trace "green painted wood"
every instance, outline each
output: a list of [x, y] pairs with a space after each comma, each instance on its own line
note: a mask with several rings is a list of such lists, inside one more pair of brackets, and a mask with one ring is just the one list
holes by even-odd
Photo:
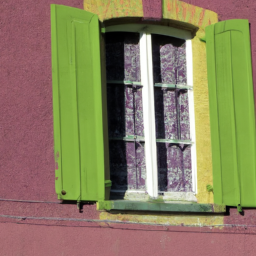
[[[133, 135], [129, 135], [125, 137], [110, 137], [109, 140], [113, 140], [128, 141], [145, 141], [145, 138], [143, 136]], [[168, 139], [156, 139], [157, 144], [158, 143], [162, 143], [179, 144], [185, 144], [190, 145], [195, 143], [189, 140], [184, 140]]]
[[213, 172], [214, 203], [218, 204], [224, 204], [232, 206], [256, 207], [256, 179], [255, 150], [256, 146], [255, 141], [255, 121], [253, 87], [252, 77], [251, 56], [249, 25], [247, 20], [228, 20], [206, 27], [206, 39], [209, 93], [210, 111], [211, 140], [212, 148]]
[[159, 83], [155, 83], [154, 86], [157, 87], [163, 88], [178, 89], [182, 89], [186, 90], [193, 89], [193, 87], [191, 86], [182, 85], [178, 84], [173, 84]]
[[190, 203], [167, 203], [159, 202], [161, 203], [153, 202], [143, 202], [123, 200], [115, 200], [111, 201], [99, 201], [97, 204], [97, 210], [119, 210], [130, 211], [128, 210], [137, 211], [141, 211], [174, 212], [197, 212], [201, 213], [210, 212], [214, 212], [219, 213], [226, 212], [226, 207], [223, 205], [218, 205]]
[[[104, 154], [103, 119], [102, 108], [107, 106], [102, 106], [102, 100], [100, 50], [100, 42], [99, 23], [97, 15], [82, 10], [59, 5], [51, 5], [52, 45], [53, 101], [54, 123], [54, 135], [56, 170], [56, 191], [59, 199], [69, 200], [86, 201], [90, 201], [105, 200], [105, 194], [104, 159], [108, 155]], [[107, 176], [105, 180], [110, 180]]]

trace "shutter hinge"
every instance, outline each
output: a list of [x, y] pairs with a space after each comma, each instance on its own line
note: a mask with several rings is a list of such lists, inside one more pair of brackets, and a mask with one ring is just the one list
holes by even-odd
[[105, 187], [111, 187], [112, 185], [112, 181], [110, 180], [105, 180]]
[[79, 211], [80, 213], [82, 209], [81, 204], [81, 196], [79, 196], [77, 200], [77, 208]]
[[239, 203], [237, 206], [237, 211], [240, 213], [244, 212], [243, 211], [242, 207]]

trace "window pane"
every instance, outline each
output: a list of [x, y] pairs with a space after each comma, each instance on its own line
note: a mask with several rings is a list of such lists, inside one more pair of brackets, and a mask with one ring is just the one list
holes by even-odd
[[159, 191], [164, 192], [192, 192], [192, 180], [191, 159], [191, 150], [190, 146], [173, 145], [169, 145], [164, 143], [157, 143], [158, 172]]
[[185, 40], [171, 37], [167, 36], [157, 35], [152, 35], [152, 41], [153, 63], [153, 67], [154, 83], [159, 83], [182, 84], [187, 84], [186, 71], [186, 51]]
[[183, 140], [191, 140], [190, 133], [190, 126], [189, 111], [188, 92], [187, 90], [180, 90], [179, 93], [179, 112], [180, 124], [179, 122], [180, 128], [180, 139]]
[[126, 133], [126, 126], [128, 126], [129, 119], [128, 116], [126, 121], [125, 100], [125, 89], [123, 86], [117, 85], [108, 85], [107, 88], [107, 94], [108, 116], [108, 127], [109, 137], [124, 137]]
[[144, 134], [143, 114], [142, 101], [142, 92], [140, 88], [136, 89], [123, 85], [109, 84], [107, 88], [108, 112], [108, 122], [109, 136], [110, 138], [117, 137], [124, 137], [130, 135], [136, 135], [143, 136]]
[[155, 86], [154, 90], [155, 100], [155, 111], [156, 133], [156, 138], [159, 139], [178, 139], [178, 123], [177, 118], [176, 103], [176, 99], [175, 90], [163, 90], [160, 88], [156, 88]]
[[128, 166], [127, 166], [130, 161], [130, 159], [128, 159], [128, 164], [127, 161], [127, 157], [126, 142], [122, 141], [110, 141], [109, 144], [110, 165], [111, 173], [112, 189], [126, 190], [127, 188], [127, 170]]
[[190, 128], [189, 109], [188, 94], [187, 90], [183, 90], [171, 89], [166, 90], [161, 88], [156, 87], [154, 88], [155, 106], [155, 111], [156, 133], [156, 139], [171, 139], [190, 140]]
[[140, 63], [139, 40], [139, 33], [130, 33], [112, 32], [110, 33], [106, 33], [105, 44], [106, 42], [106, 60], [107, 80], [125, 80], [136, 81], [140, 82]]
[[142, 94], [142, 89], [135, 89], [134, 92], [134, 116], [135, 114], [134, 121], [134, 133], [135, 135], [144, 136], [144, 128], [143, 115], [143, 111]]
[[124, 190], [122, 191], [131, 190], [145, 190], [146, 170], [145, 164], [144, 143], [139, 143], [119, 141], [110, 141], [110, 164], [111, 172], [112, 190]]

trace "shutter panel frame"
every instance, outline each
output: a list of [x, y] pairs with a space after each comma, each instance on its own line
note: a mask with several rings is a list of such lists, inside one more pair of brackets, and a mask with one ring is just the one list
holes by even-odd
[[100, 33], [98, 16], [83, 10], [61, 5], [51, 5], [51, 25], [52, 47], [52, 65], [53, 99], [54, 133], [55, 179], [55, 189], [59, 199], [65, 200], [88, 201], [96, 201], [108, 199], [110, 188], [105, 185], [105, 183], [109, 185], [109, 170], [107, 158], [108, 158], [108, 144], [104, 129], [108, 126], [104, 122], [105, 107], [106, 97], [102, 83], [100, 41]]
[[209, 93], [210, 119], [213, 168], [214, 203], [219, 204], [224, 204], [232, 206], [256, 207], [256, 174], [255, 153], [256, 153], [255, 130], [254, 93], [253, 88], [251, 58], [250, 37], [249, 26], [248, 20], [227, 20], [206, 27], [206, 37], [208, 81]]

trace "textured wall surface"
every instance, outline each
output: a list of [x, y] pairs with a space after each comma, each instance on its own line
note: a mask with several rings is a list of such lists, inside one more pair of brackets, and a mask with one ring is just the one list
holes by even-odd
[[[0, 74], [1, 80], [0, 93], [0, 236], [1, 241], [0, 247], [1, 255], [86, 255], [152, 255], [157, 255], [171, 252], [178, 255], [190, 255], [193, 248], [193, 255], [201, 254], [214, 255], [252, 255], [256, 248], [254, 236], [256, 232], [255, 226], [256, 210], [252, 209], [245, 210], [244, 215], [239, 215], [235, 209], [230, 209], [230, 213], [225, 216], [225, 224], [232, 224], [232, 227], [222, 225], [223, 220], [223, 216], [192, 216], [194, 217], [176, 215], [169, 218], [165, 214], [163, 218], [149, 214], [150, 218], [146, 219], [139, 214], [137, 219], [133, 215], [130, 220], [154, 223], [172, 219], [175, 225], [221, 225], [217, 228], [157, 227], [146, 225], [135, 226], [130, 224], [119, 226], [102, 222], [93, 225], [86, 220], [112, 217], [104, 213], [100, 217], [94, 205], [85, 205], [80, 214], [75, 204], [60, 204], [55, 193], [54, 184], [53, 132], [52, 103], [51, 64], [50, 25], [50, 1], [46, 0], [37, 2], [30, 0], [0, 0], [0, 38]], [[252, 0], [215, 0], [211, 1], [199, 0], [187, 0], [186, 3], [196, 5], [218, 13], [220, 20], [245, 18], [250, 20], [251, 30], [253, 73], [256, 78], [256, 2]], [[116, 2], [119, 7], [115, 11], [143, 17], [155, 18], [159, 17], [159, 0], [143, 1], [105, 1], [105, 5], [109, 5], [109, 17], [111, 17]], [[54, 3], [71, 6], [83, 9], [83, 0], [55, 0]], [[126, 214], [115, 214], [121, 216], [120, 220], [127, 221]], [[88, 0], [86, 5], [91, 6], [96, 0]], [[155, 13], [151, 10], [155, 3], [157, 7]], [[171, 4], [166, 7], [172, 8]]]
[[181, 21], [195, 25], [201, 27], [205, 28], [204, 27], [213, 23], [215, 23], [216, 18], [215, 17], [214, 13], [213, 13], [205, 8], [204, 7], [192, 5], [181, 1], [171, 0], [162, 0], [163, 4], [163, 18]]
[[255, 235], [243, 234], [239, 235], [211, 230], [204, 230], [203, 228], [199, 230], [174, 227], [167, 230], [163, 228], [156, 227], [146, 228], [141, 225], [124, 225], [115, 225], [112, 229], [101, 226], [89, 225], [85, 228], [71, 226], [67, 227], [25, 225], [10, 224], [0, 223], [0, 230], [8, 228], [8, 232], [4, 234], [0, 231], [1, 247], [1, 252], [9, 252], [1, 255], [24, 255], [28, 256], [41, 255], [82, 256], [82, 255], [95, 256], [119, 256], [117, 255], [125, 256], [136, 255], [140, 256], [157, 255], [168, 255], [193, 256], [198, 255], [217, 256], [215, 255], [224, 256], [230, 255], [234, 256], [247, 255], [254, 255], [255, 245]]
[[144, 19], [153, 19], [158, 20], [162, 18], [162, 0], [144, 0], [142, 1], [143, 5], [143, 13]]
[[[0, 154], [0, 178], [1, 182], [0, 191], [0, 198], [31, 200], [56, 201], [54, 185], [53, 133], [52, 102], [51, 67], [50, 14], [50, 4], [53, 1], [45, 1], [37, 4], [33, 1], [22, 0], [18, 3], [14, 1], [0, 1], [0, 7], [1, 37], [0, 50], [1, 54], [0, 69], [1, 82], [0, 93], [0, 135], [1, 139]], [[78, 0], [72, 1], [55, 1], [56, 3], [82, 8], [82, 2]]]
[[106, 19], [110, 19], [114, 17], [124, 17], [128, 16], [137, 17], [143, 17], [143, 9], [142, 0], [131, 0], [127, 1], [123, 0], [110, 0], [112, 1], [106, 0], [88, 0], [84, 0], [84, 9], [90, 12], [98, 14], [99, 19], [102, 21]]
[[209, 109], [208, 86], [207, 75], [206, 54], [205, 43], [199, 39], [205, 31], [200, 28], [196, 35], [192, 40], [193, 56], [193, 70], [194, 90], [195, 114], [196, 132], [196, 136], [197, 168], [197, 198], [198, 202], [203, 203], [213, 203], [213, 193], [208, 193], [206, 190], [206, 184], [212, 184], [212, 164], [211, 149], [210, 126]]

